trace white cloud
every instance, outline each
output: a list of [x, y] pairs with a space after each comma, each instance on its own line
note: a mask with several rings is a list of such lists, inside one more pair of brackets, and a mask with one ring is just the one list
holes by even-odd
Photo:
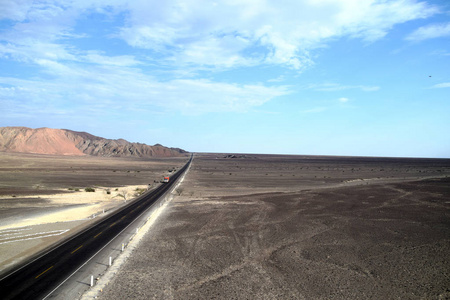
[[380, 87], [376, 86], [354, 85], [344, 85], [336, 83], [324, 83], [322, 84], [312, 84], [305, 87], [306, 89], [310, 89], [318, 91], [328, 91], [326, 92], [338, 91], [354, 89], [358, 89], [367, 92], [379, 91]]
[[97, 64], [102, 65], [107, 65], [127, 67], [141, 64], [142, 62], [136, 60], [136, 58], [130, 55], [112, 56], [107, 56], [99, 52], [95, 51], [90, 51], [85, 55], [80, 57], [79, 59], [83, 61]]
[[26, 16], [32, 5], [33, 0], [18, 0], [16, 1], [0, 1], [0, 20], [3, 19], [7, 19], [17, 21], [21, 21], [25, 20]]
[[138, 0], [132, 1], [120, 0], [80, 1], [68, 2], [60, 0], [37, 2], [21, 0], [23, 1], [1, 1], [0, 18], [16, 21], [13, 30], [0, 37], [14, 46], [21, 45], [25, 49], [32, 49], [32, 45], [36, 42], [43, 44], [55, 43], [61, 44], [60, 39], [69, 39], [79, 36], [73, 29], [79, 19], [92, 12], [115, 15], [117, 21], [111, 34], [124, 40], [132, 47], [151, 50], [159, 54], [164, 60], [169, 61], [178, 66], [193, 65], [200, 67], [226, 68], [262, 64], [280, 65], [300, 70], [313, 65], [310, 53], [314, 48], [321, 46], [329, 40], [346, 36], [372, 42], [383, 37], [394, 25], [413, 20], [428, 17], [438, 12], [437, 8], [424, 2], [420, 2], [413, 0], [371, 1], [349, 0], [321, 0], [287, 1], [282, 4], [278, 1], [258, 0], [236, 1], [202, 1], [194, 0], [186, 1], [176, 0], [158, 1]]
[[349, 101], [349, 99], [345, 97], [342, 97], [338, 99], [340, 101], [338, 102], [345, 103]]
[[310, 113], [318, 113], [328, 110], [328, 108], [326, 107], [317, 107], [310, 109], [301, 111], [301, 113], [309, 114]]
[[434, 88], [450, 88], [450, 82], [445, 82], [447, 83], [443, 83], [437, 84], [431, 87]]
[[420, 41], [428, 39], [444, 37], [449, 37], [450, 35], [450, 22], [447, 23], [433, 24], [432, 24], [425, 26], [419, 28], [410, 34], [406, 37], [406, 40], [415, 41], [417, 42]]
[[[248, 85], [217, 82], [201, 78], [196, 74], [181, 74], [187, 70], [219, 70], [268, 64], [301, 70], [314, 64], [312, 51], [333, 39], [344, 37], [358, 38], [370, 42], [382, 38], [394, 25], [436, 14], [438, 9], [426, 3], [409, 0], [375, 1], [343, 0], [321, 0], [287, 1], [282, 5], [277, 1], [259, 0], [237, 1], [195, 1], [102, 0], [94, 1], [82, 0], [70, 2], [62, 0], [30, 1], [20, 0], [16, 1], [0, 1], [0, 19], [10, 20], [0, 33], [0, 58], [33, 64], [34, 79], [18, 80], [11, 78], [0, 78], [0, 82], [15, 90], [2, 90], [2, 101], [10, 103], [24, 101], [36, 109], [43, 106], [58, 112], [65, 105], [102, 112], [108, 106], [114, 110], [167, 109], [193, 114], [221, 111], [245, 111], [290, 92], [287, 86]], [[96, 37], [99, 44], [107, 39], [117, 41], [123, 49], [97, 49], [90, 45], [82, 45], [82, 39], [89, 36], [88, 30], [83, 31], [83, 18], [88, 18], [93, 13], [108, 16], [110, 24], [105, 27], [104, 35]], [[328, 84], [306, 86], [306, 88], [322, 91], [336, 91], [354, 89], [365, 91], [377, 91], [379, 86]], [[148, 75], [166, 71], [164, 81]], [[124, 100], [129, 104], [129, 108], [124, 105]]]
[[[156, 5], [152, 2], [140, 0], [129, 3], [129, 16], [126, 27], [122, 29], [122, 36], [130, 45], [165, 52], [179, 63], [194, 63], [202, 65], [216, 65], [225, 60], [225, 66], [239, 66], [251, 63], [267, 63], [288, 66], [297, 69], [301, 69], [312, 64], [308, 50], [315, 48], [330, 39], [346, 36], [372, 41], [382, 38], [394, 25], [420, 18], [425, 18], [436, 13], [438, 9], [423, 2], [403, 0], [391, 1], [329, 0], [321, 1], [290, 1], [282, 5], [276, 1], [255, 0], [251, 1], [217, 1], [213, 2], [193, 1], [166, 1], [161, 5]], [[211, 53], [218, 53], [217, 59], [211, 59]]]
[[[22, 112], [27, 111], [32, 114], [44, 107], [49, 111], [56, 111], [60, 107], [74, 107], [75, 113], [88, 112], [94, 112], [98, 114], [109, 112], [125, 113], [132, 111], [175, 111], [193, 115], [212, 112], [244, 112], [254, 107], [258, 107], [276, 97], [290, 93], [288, 87], [282, 86], [268, 87], [261, 85], [248, 85], [214, 82], [202, 79], [177, 79], [165, 81], [161, 81], [143, 73], [139, 69], [114, 65], [91, 65], [89, 68], [71, 64], [67, 65], [49, 60], [38, 60], [41, 66], [52, 79], [19, 79], [4, 77], [0, 77], [0, 98], [4, 101], [10, 103], [21, 103], [20, 108]], [[29, 109], [23, 110], [24, 104]]]
[[287, 79], [286, 78], [284, 75], [281, 75], [276, 78], [273, 78], [266, 81], [268, 82], [281, 82]]

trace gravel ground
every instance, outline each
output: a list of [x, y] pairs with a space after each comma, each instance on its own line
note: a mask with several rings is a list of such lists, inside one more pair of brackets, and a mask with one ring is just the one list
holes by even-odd
[[98, 295], [100, 299], [446, 299], [450, 298], [450, 178], [450, 160], [353, 158], [281, 156], [245, 156], [225, 159], [223, 154], [197, 156], [176, 196], [106, 288]]

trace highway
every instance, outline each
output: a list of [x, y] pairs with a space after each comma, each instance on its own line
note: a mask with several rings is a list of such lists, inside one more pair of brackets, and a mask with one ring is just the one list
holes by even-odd
[[192, 160], [192, 156], [184, 167], [177, 172], [171, 175], [169, 182], [161, 185], [154, 190], [149, 191], [111, 215], [72, 237], [35, 259], [24, 264], [5, 276], [0, 281], [0, 294], [2, 299], [41, 299], [45, 296], [62, 282], [90, 258], [107, 244], [146, 210], [158, 199], [166, 193], [174, 184], [181, 175], [185, 172]]

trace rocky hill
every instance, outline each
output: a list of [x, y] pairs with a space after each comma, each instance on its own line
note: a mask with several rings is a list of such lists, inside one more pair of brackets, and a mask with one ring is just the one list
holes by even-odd
[[184, 156], [187, 152], [178, 148], [169, 148], [158, 144], [151, 146], [139, 143], [132, 143], [122, 139], [117, 140], [107, 139], [95, 136], [85, 132], [79, 132], [63, 129], [40, 128], [34, 129], [23, 127], [0, 127], [0, 151], [5, 152], [15, 152], [44, 154], [65, 155], [86, 155], [110, 157], [163, 157]]

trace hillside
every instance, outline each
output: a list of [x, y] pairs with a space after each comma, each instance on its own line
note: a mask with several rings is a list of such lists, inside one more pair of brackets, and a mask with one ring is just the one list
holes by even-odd
[[85, 132], [79, 132], [63, 129], [40, 128], [34, 129], [23, 127], [0, 127], [0, 151], [5, 152], [15, 152], [45, 154], [62, 155], [87, 155], [109, 157], [167, 157], [182, 156], [188, 152], [178, 148], [169, 148], [158, 144], [151, 146], [139, 143], [132, 143], [122, 139], [115, 140], [102, 138]]

